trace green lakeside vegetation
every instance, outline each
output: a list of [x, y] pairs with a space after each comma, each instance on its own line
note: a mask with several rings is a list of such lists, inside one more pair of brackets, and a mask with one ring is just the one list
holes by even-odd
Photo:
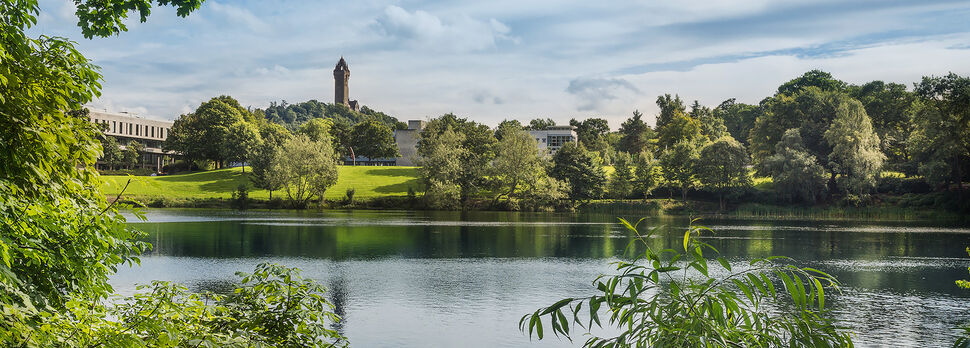
[[[115, 204], [107, 201], [94, 165], [104, 153], [99, 132], [83, 114], [83, 106], [101, 93], [98, 69], [66, 39], [46, 36], [31, 38], [25, 32], [36, 23], [41, 10], [36, 0], [0, 1], [0, 114], [0, 254], [0, 342], [11, 347], [249, 347], [258, 346], [313, 347], [347, 346], [348, 342], [332, 325], [340, 320], [320, 285], [300, 277], [297, 269], [261, 264], [225, 294], [187, 292], [186, 287], [157, 280], [133, 296], [119, 298], [107, 281], [119, 266], [135, 264], [151, 245], [139, 240], [144, 233], [128, 225]], [[704, 188], [722, 209], [727, 195], [750, 188], [744, 144], [711, 126], [718, 119], [697, 106], [688, 117], [674, 105], [658, 124], [657, 138], [637, 114], [621, 127], [615, 158], [607, 147], [596, 151], [597, 137], [566, 145], [550, 160], [538, 154], [528, 133], [508, 121], [500, 137], [486, 126], [448, 114], [432, 121], [422, 134], [420, 177], [429, 206], [440, 208], [467, 208], [484, 201], [511, 210], [537, 210], [599, 199], [606, 193], [619, 197], [667, 190], [685, 199], [698, 188]], [[837, 289], [837, 281], [821, 271], [785, 264], [782, 257], [754, 260], [749, 269], [734, 271], [724, 258], [715, 259], [730, 275], [723, 279], [709, 274], [708, 258], [713, 250], [699, 238], [702, 229], [694, 226], [685, 232], [682, 253], [671, 249], [647, 251], [617, 264], [621, 275], [597, 278], [598, 294], [585, 299], [566, 298], [523, 318], [519, 325], [542, 338], [544, 316], [555, 334], [571, 335], [569, 322], [579, 324], [580, 303], [587, 303], [591, 327], [601, 310], [610, 315], [608, 324], [621, 330], [619, 337], [591, 338], [586, 345], [743, 346], [852, 346], [851, 335], [826, 316], [824, 289]], [[757, 170], [773, 173], [775, 191], [789, 201], [833, 200], [867, 203], [884, 160], [858, 101], [848, 99], [839, 82], [814, 73], [780, 86], [774, 110], [757, 119], [751, 142]], [[187, 169], [204, 161], [219, 167], [234, 161], [251, 162], [256, 186], [286, 192], [287, 200], [301, 204], [323, 199], [339, 180], [338, 157], [346, 143], [331, 135], [336, 122], [309, 120], [296, 133], [251, 114], [228, 97], [217, 97], [175, 123], [171, 147], [187, 155]], [[912, 141], [921, 145], [910, 156], [920, 175], [940, 192], [961, 191], [967, 148], [967, 78], [925, 78], [918, 89], [927, 107], [914, 114], [924, 127]], [[199, 8], [201, 1], [84, 0], [75, 2], [81, 31], [87, 39], [122, 34], [130, 12], [146, 20], [153, 5], [173, 6], [182, 18]], [[349, 134], [368, 135], [356, 148], [377, 157], [393, 156], [387, 145], [388, 126], [374, 119], [353, 125]], [[801, 124], [802, 112], [784, 113], [794, 102], [817, 112]], [[627, 170], [608, 178], [604, 160]], [[204, 192], [209, 173], [191, 174]], [[685, 266], [698, 271], [704, 278], [688, 277]], [[647, 233], [622, 220], [631, 234]], [[238, 190], [237, 199], [248, 197], [248, 190]], [[783, 303], [779, 312], [768, 303]], [[683, 278], [672, 276], [683, 268]]]

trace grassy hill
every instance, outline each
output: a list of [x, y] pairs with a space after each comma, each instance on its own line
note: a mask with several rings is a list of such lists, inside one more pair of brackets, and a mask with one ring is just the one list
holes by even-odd
[[[269, 197], [269, 191], [254, 189], [248, 177], [250, 172], [243, 173], [241, 168], [228, 168], [194, 173], [152, 177], [111, 175], [102, 176], [103, 192], [112, 199], [121, 192], [130, 177], [131, 182], [122, 197], [126, 199], [146, 200], [155, 198], [184, 199], [230, 198], [239, 185], [244, 184], [251, 189], [250, 198], [265, 199]], [[369, 198], [381, 196], [406, 196], [409, 187], [413, 187], [417, 192], [421, 189], [418, 184], [418, 167], [411, 167], [340, 166], [338, 182], [327, 191], [326, 199], [338, 199], [344, 197], [347, 189], [352, 188], [356, 190], [355, 198]], [[285, 191], [275, 191], [273, 197], [285, 197]]]

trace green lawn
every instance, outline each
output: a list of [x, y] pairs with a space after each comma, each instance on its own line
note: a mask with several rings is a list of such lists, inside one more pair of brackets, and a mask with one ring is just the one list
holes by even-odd
[[[240, 184], [247, 184], [251, 188], [250, 197], [264, 199], [269, 197], [269, 191], [253, 189], [249, 179], [249, 167], [244, 175], [241, 167], [184, 174], [152, 177], [141, 176], [131, 177], [131, 183], [125, 191], [122, 197], [136, 199], [162, 198], [183, 199], [229, 198]], [[355, 197], [364, 198], [383, 196], [406, 196], [409, 186], [414, 187], [415, 191], [421, 190], [418, 184], [418, 167], [410, 167], [339, 166], [339, 181], [326, 192], [326, 199], [338, 199], [344, 197], [347, 189], [352, 188], [356, 190]], [[111, 198], [119, 194], [130, 176], [102, 176], [103, 192]], [[276, 191], [273, 197], [284, 197], [286, 192]]]

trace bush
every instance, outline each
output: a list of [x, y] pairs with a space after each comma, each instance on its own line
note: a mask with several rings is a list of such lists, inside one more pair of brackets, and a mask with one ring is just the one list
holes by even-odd
[[191, 161], [186, 161], [180, 160], [173, 163], [168, 164], [162, 167], [162, 173], [173, 174], [183, 172], [197, 171], [201, 169], [197, 164]]
[[347, 205], [352, 205], [354, 202], [354, 198], [356, 190], [353, 188], [348, 188], [346, 191], [344, 199], [344, 204]]
[[231, 203], [232, 207], [236, 209], [243, 210], [248, 209], [251, 202], [248, 193], [248, 187], [244, 184], [240, 184], [235, 192], [232, 193]]
[[[837, 288], [838, 284], [835, 278], [818, 270], [779, 263], [787, 258], [775, 257], [753, 260], [737, 271], [722, 257], [717, 257], [718, 266], [727, 272], [727, 276], [713, 277], [704, 251], [717, 253], [714, 248], [700, 240], [700, 233], [709, 229], [691, 225], [683, 237], [683, 253], [672, 249], [656, 251], [651, 248], [650, 238], [658, 229], [654, 229], [642, 236], [637, 227], [621, 219], [621, 223], [637, 237], [628, 248], [645, 247], [644, 251], [630, 260], [614, 262], [621, 274], [598, 277], [595, 282], [598, 294], [581, 298], [567, 298], [523, 316], [519, 323], [520, 329], [544, 338], [543, 317], [548, 317], [553, 334], [571, 338], [570, 328], [582, 327], [590, 337], [584, 345], [588, 347], [638, 346], [661, 347], [725, 347], [852, 346], [851, 336], [825, 315], [825, 288]], [[600, 312], [609, 313], [607, 325], [621, 329], [616, 337], [596, 337], [589, 332], [593, 325], [603, 327]]]
[[889, 176], [885, 177], [879, 177], [877, 184], [877, 192], [880, 193], [903, 194], [910, 193], [928, 193], [933, 190], [923, 177], [913, 177], [905, 178]]

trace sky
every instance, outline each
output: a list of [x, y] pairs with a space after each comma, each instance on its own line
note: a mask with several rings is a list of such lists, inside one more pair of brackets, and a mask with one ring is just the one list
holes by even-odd
[[350, 66], [350, 98], [403, 120], [432, 118], [448, 112], [493, 126], [504, 119], [552, 118], [560, 123], [592, 117], [606, 118], [614, 130], [637, 109], [652, 123], [657, 113], [656, 97], [668, 93], [712, 107], [729, 98], [754, 105], [774, 92], [778, 85], [812, 69], [821, 69], [848, 83], [861, 84], [875, 79], [911, 85], [923, 76], [953, 73], [970, 76], [970, 1], [718, 0], [589, 1], [557, 0], [426, 1], [361, 0], [357, 1], [287, 0], [207, 0], [197, 12], [180, 19], [170, 7], [155, 8], [146, 23], [139, 23], [134, 13], [128, 23], [129, 31], [112, 37], [89, 40], [81, 37], [72, 0], [40, 0], [42, 12], [30, 34], [68, 37], [77, 42], [81, 51], [103, 70], [103, 95], [89, 105], [114, 112], [129, 111], [148, 118], [171, 120], [194, 110], [202, 102], [218, 95], [232, 95], [243, 105], [261, 109], [273, 102], [333, 101], [333, 67], [343, 55]]

